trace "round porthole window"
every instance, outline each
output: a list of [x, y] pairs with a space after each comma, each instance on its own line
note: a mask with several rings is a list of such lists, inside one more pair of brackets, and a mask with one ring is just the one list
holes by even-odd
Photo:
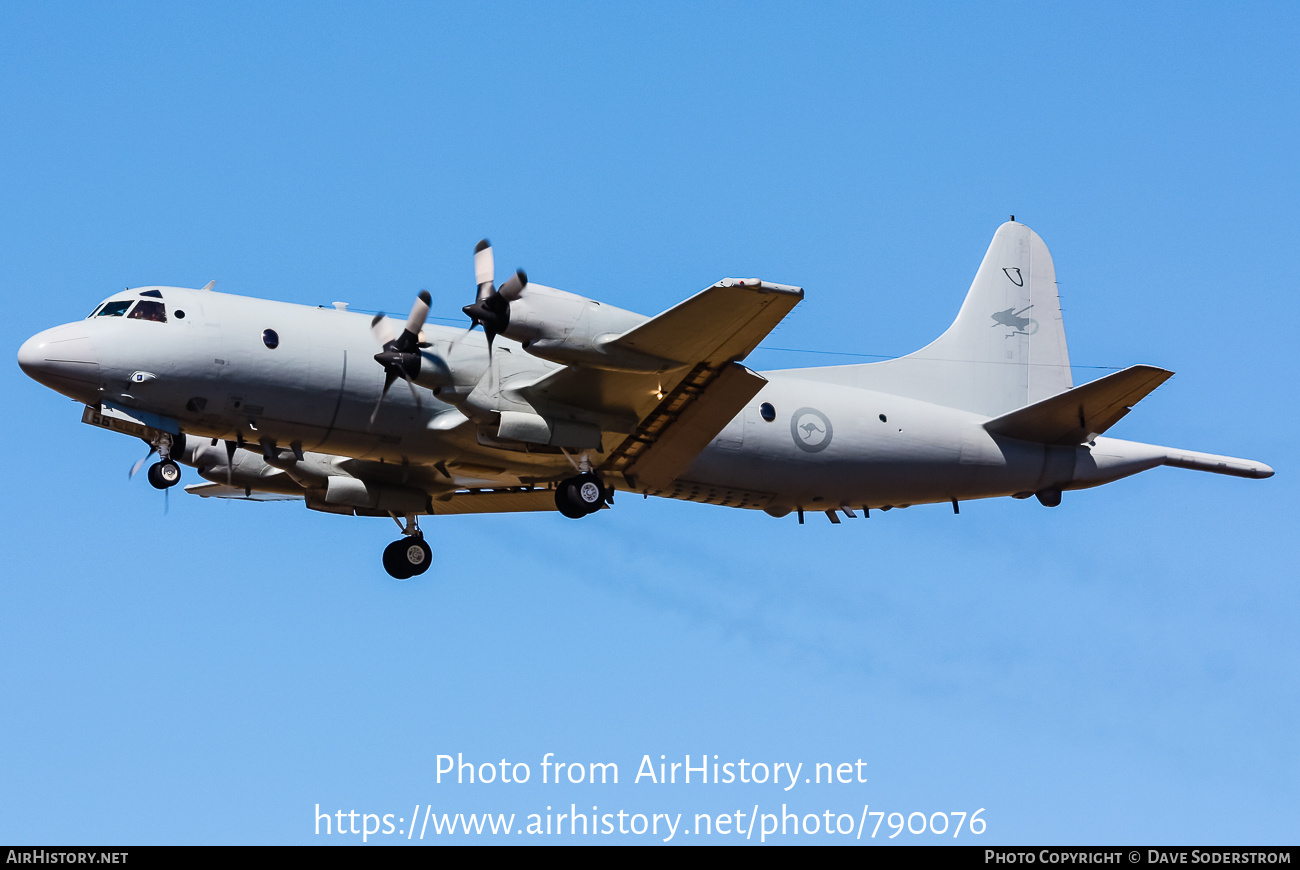
[[776, 416], [776, 412], [774, 406], [770, 403], [765, 403], [760, 404], [760, 416], [766, 421], [771, 422], [775, 420]]
[[268, 349], [275, 349], [279, 343], [279, 337], [275, 330], [271, 329], [265, 329], [262, 334], [262, 338], [265, 345]]
[[174, 311], [174, 315], [176, 319], [184, 319], [185, 315], [184, 311], [178, 309]]

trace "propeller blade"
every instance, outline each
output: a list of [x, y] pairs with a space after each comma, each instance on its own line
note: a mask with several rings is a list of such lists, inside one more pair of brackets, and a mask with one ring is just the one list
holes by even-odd
[[137, 461], [133, 466], [129, 472], [128, 479], [132, 479], [141, 469], [149, 459], [156, 451], [156, 447], [151, 446], [146, 456]]
[[238, 442], [227, 440], [224, 442], [227, 456], [227, 486], [233, 486], [232, 480], [233, 472], [233, 461], [235, 453], [238, 448]]
[[399, 376], [398, 371], [395, 367], [385, 366], [385, 381], [380, 395], [370, 418], [369, 424], [372, 428], [377, 416], [378, 412], [387, 393], [392, 384]]
[[494, 282], [494, 258], [490, 243], [487, 239], [483, 239], [476, 245], [474, 259], [476, 283], [481, 289], [485, 284], [490, 285]]
[[382, 347], [395, 340], [398, 337], [393, 332], [391, 325], [382, 311], [371, 320], [371, 331], [376, 343]]
[[431, 296], [427, 290], [421, 290], [418, 294], [407, 321], [402, 340], [409, 335], [411, 339], [412, 348], [402, 350], [413, 350], [418, 343], [418, 335], [423, 328], [431, 307]]
[[416, 404], [417, 412], [422, 411], [422, 402], [415, 387], [410, 378], [403, 376], [403, 379], [406, 383]]
[[508, 302], [517, 299], [523, 291], [526, 286], [528, 281], [527, 276], [523, 269], [518, 269], [497, 291], [501, 297]]
[[454, 350], [455, 346], [466, 336], [473, 331], [477, 324], [478, 323], [472, 323], [470, 327], [463, 333], [453, 339], [449, 344], [447, 356], [450, 356]]

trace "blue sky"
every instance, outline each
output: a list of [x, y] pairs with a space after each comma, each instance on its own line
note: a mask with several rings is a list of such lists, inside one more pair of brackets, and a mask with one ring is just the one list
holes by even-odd
[[[810, 812], [983, 812], [988, 830], [955, 843], [1294, 843], [1300, 799], [1300, 719], [1293, 357], [1297, 324], [1298, 11], [1290, 4], [820, 4], [469, 4], [5, 5], [0, 9], [0, 254], [5, 346], [83, 314], [122, 285], [175, 284], [308, 303], [405, 312], [419, 287], [433, 291], [434, 315], [456, 319], [472, 293], [471, 250], [483, 235], [538, 281], [652, 314], [728, 274], [803, 285], [808, 297], [750, 359], [756, 369], [858, 361], [819, 353], [898, 355], [920, 347], [950, 323], [995, 228], [1012, 213], [1043, 236], [1055, 257], [1076, 381], [1139, 362], [1178, 372], [1110, 434], [1265, 461], [1279, 473], [1263, 483], [1164, 469], [1067, 497], [1055, 511], [1010, 499], [897, 511], [835, 526], [664, 500], [619, 499], [616, 509], [576, 524], [556, 514], [427, 520], [436, 565], [417, 582], [391, 582], [378, 563], [392, 523], [317, 514], [294, 504], [211, 503], [126, 480], [141, 445], [79, 424], [79, 407], [6, 368], [8, 484], [0, 616], [0, 843], [353, 843], [312, 833], [315, 808], [405, 816], [432, 803], [436, 812], [599, 813]], [[869, 763], [865, 785], [633, 784], [640, 759], [705, 754], [729, 761]], [[530, 764], [527, 785], [436, 783], [438, 754]], [[620, 785], [542, 785], [545, 753], [570, 761], [619, 763]], [[799, 834], [778, 842], [838, 842], [835, 836]], [[893, 842], [954, 842], [906, 832]]]

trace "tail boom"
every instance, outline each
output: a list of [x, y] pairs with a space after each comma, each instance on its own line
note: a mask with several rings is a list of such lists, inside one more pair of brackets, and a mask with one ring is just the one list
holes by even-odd
[[1098, 437], [1091, 448], [1080, 446], [1072, 480], [1062, 488], [1069, 489], [1083, 489], [1107, 483], [1162, 465], [1254, 479], [1269, 478], [1275, 471], [1265, 464], [1251, 460], [1164, 447], [1103, 437]]
[[1174, 467], [1253, 479], [1264, 479], [1274, 475], [1274, 469], [1263, 463], [1251, 460], [1179, 449], [1169, 449], [1163, 464]]

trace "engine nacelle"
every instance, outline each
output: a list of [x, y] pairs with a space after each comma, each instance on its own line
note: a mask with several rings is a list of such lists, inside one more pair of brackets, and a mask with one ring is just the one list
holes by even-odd
[[625, 371], [648, 372], [662, 371], [674, 366], [658, 358], [606, 346], [607, 342], [647, 321], [645, 316], [551, 287], [529, 283], [521, 294], [510, 302], [508, 326], [501, 334], [519, 342], [527, 352], [540, 358], [566, 365], [579, 365]]

